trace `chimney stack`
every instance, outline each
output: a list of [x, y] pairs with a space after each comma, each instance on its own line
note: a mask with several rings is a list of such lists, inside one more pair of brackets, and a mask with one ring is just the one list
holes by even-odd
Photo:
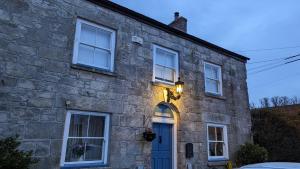
[[185, 32], [187, 32], [187, 19], [179, 15], [179, 12], [175, 12], [174, 15], [174, 21], [173, 21], [168, 25], [178, 30]]

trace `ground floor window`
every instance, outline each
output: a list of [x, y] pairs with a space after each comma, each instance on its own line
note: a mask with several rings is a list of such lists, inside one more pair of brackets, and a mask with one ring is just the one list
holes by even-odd
[[106, 164], [107, 160], [108, 141], [109, 123], [109, 116], [108, 114], [92, 112], [72, 111], [68, 111], [67, 113], [65, 125], [63, 144], [62, 148], [61, 163], [62, 166], [68, 165], [89, 164]]
[[225, 125], [215, 124], [208, 124], [207, 127], [208, 153], [208, 160], [217, 160], [228, 159], [228, 147], [227, 132], [227, 128]]

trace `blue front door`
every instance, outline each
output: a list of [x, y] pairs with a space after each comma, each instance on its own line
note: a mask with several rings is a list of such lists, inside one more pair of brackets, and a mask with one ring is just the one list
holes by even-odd
[[172, 169], [172, 125], [170, 124], [157, 123], [153, 123], [153, 130], [156, 134], [156, 138], [153, 140], [152, 145], [152, 169]]

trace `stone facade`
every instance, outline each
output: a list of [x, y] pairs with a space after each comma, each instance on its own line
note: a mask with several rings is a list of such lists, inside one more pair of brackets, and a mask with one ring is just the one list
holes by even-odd
[[[191, 160], [194, 169], [204, 169], [208, 167], [206, 126], [207, 122], [226, 124], [228, 128], [229, 156], [232, 161], [239, 145], [250, 139], [250, 117], [248, 102], [245, 61], [230, 57], [193, 42], [169, 33], [126, 16], [84, 0], [4, 0], [0, 5], [0, 136], [4, 137], [19, 134], [22, 141], [22, 149], [29, 150], [34, 150], [34, 156], [39, 158], [40, 162], [32, 168], [41, 169], [59, 169], [60, 157], [66, 113], [69, 109], [111, 113], [109, 155], [108, 169], [133, 169], [142, 164], [149, 169], [151, 161], [151, 143], [144, 141], [141, 134], [145, 130], [143, 122], [145, 116], [152, 116], [154, 107], [163, 100], [162, 90], [166, 87], [160, 85], [155, 85], [151, 82], [153, 74], [152, 43], [159, 44], [179, 52], [180, 76], [185, 83], [183, 96], [177, 101], [172, 101], [179, 111], [177, 145], [178, 169], [186, 169], [185, 144], [189, 142], [194, 144], [194, 156]], [[76, 17], [79, 17], [115, 29], [117, 33], [116, 43], [115, 66], [114, 74], [106, 74], [75, 68], [72, 64], [72, 55], [75, 31]], [[222, 65], [223, 87], [223, 97], [213, 97], [204, 93], [204, 60]], [[131, 36], [140, 36], [144, 41], [143, 46], [131, 42]]]

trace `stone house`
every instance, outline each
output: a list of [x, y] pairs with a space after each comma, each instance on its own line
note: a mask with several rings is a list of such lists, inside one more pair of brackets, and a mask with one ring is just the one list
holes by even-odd
[[[43, 169], [74, 168], [139, 169], [184, 169], [188, 167], [194, 169], [223, 168], [228, 160], [234, 160], [239, 145], [250, 139], [251, 123], [248, 102], [245, 65], [248, 58], [222, 48], [186, 33], [187, 20], [176, 12], [174, 20], [169, 26], [148, 17], [106, 0], [5, 0], [0, 3], [0, 127], [1, 138], [19, 134], [23, 150], [33, 150], [34, 154], [41, 161], [32, 168]], [[146, 130], [151, 132], [156, 134], [154, 141], [146, 141], [144, 135]], [[183, 91], [174, 85], [179, 76], [184, 83]], [[150, 140], [151, 133], [145, 135]]]

